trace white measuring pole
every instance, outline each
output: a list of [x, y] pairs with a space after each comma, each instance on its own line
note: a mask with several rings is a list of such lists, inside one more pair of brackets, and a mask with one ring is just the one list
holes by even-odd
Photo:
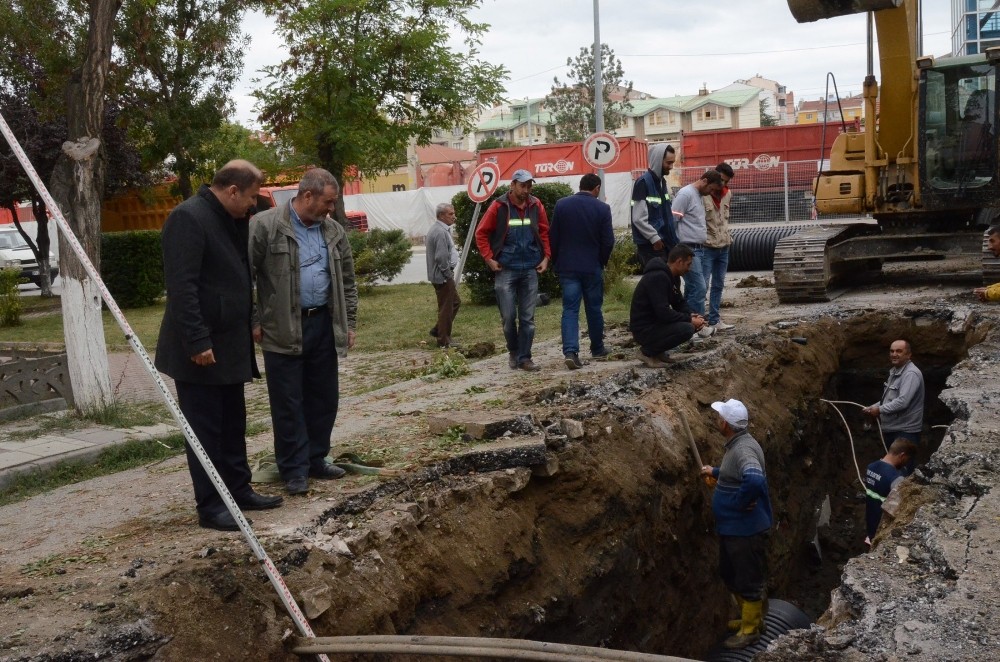
[[[255, 555], [262, 564], [269, 579], [302, 635], [311, 638], [316, 637], [307, 620], [292, 596], [279, 571], [265, 551], [208, 456], [155, 367], [137, 336], [130, 326], [54, 200], [27, 157], [4, 118], [0, 114], [0, 130], [51, 213], [63, 238], [70, 246], [89, 276], [96, 284], [106, 305], [118, 324], [132, 348], [155, 383], [183, 434], [244, 536]], [[327, 656], [320, 654], [319, 658], [325, 662], [329, 662]]]

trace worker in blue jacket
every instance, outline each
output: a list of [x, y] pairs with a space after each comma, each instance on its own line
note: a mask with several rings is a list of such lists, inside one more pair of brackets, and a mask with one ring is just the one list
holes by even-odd
[[764, 629], [763, 621], [766, 601], [767, 571], [766, 551], [772, 520], [772, 511], [769, 497], [764, 454], [760, 445], [748, 431], [748, 410], [740, 400], [731, 399], [712, 403], [712, 409], [717, 413], [716, 428], [726, 437], [725, 452], [720, 467], [702, 466], [701, 475], [717, 479], [713, 500], [713, 511], [720, 543], [720, 573], [728, 589], [732, 592], [741, 608], [741, 618], [730, 622], [730, 628], [737, 631], [722, 644], [728, 649], [741, 649], [757, 641]]

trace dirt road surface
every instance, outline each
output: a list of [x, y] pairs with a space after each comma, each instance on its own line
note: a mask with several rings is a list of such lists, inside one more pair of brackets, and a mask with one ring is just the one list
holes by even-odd
[[[1000, 457], [985, 439], [1000, 428], [995, 368], [997, 310], [973, 300], [974, 264], [950, 260], [932, 265], [896, 264], [880, 283], [854, 287], [829, 304], [781, 305], [770, 287], [727, 287], [724, 317], [738, 329], [702, 344], [664, 372], [641, 368], [624, 329], [608, 330], [615, 355], [572, 372], [565, 369], [557, 341], [537, 346], [538, 374], [510, 371], [504, 354], [473, 362], [469, 374], [456, 378], [417, 378], [343, 398], [333, 443], [401, 473], [401, 478], [358, 476], [314, 484], [308, 496], [289, 498], [281, 509], [250, 514], [256, 532], [320, 634], [441, 634], [518, 637], [701, 657], [723, 633], [728, 603], [715, 573], [715, 544], [707, 489], [699, 484], [676, 412], [687, 416], [706, 461], [718, 461], [723, 441], [712, 434], [709, 403], [736, 396], [751, 404], [752, 432], [765, 445], [779, 525], [772, 544], [773, 588], [803, 607], [821, 624], [786, 640], [766, 659], [997, 659], [1000, 651], [993, 619], [1000, 597], [994, 493]], [[0, 509], [0, 660], [157, 659], [292, 660], [287, 636], [295, 630], [241, 536], [198, 529], [184, 457], [62, 488]], [[853, 381], [885, 379], [888, 342], [900, 334], [915, 338], [915, 353], [941, 381], [939, 449], [913, 480], [906, 505], [869, 554], [857, 538], [858, 489], [832, 413], [817, 403], [835, 391], [846, 400]], [[433, 361], [433, 352], [352, 356], [344, 367], [343, 392], [354, 394]], [[526, 415], [533, 424], [486, 444], [451, 429], [432, 434], [429, 419], [500, 421]], [[814, 509], [825, 494], [834, 501], [832, 524], [818, 533], [825, 546], [825, 569], [803, 558], [803, 548], [816, 532]], [[249, 441], [250, 454], [266, 451], [272, 439], [267, 431]], [[865, 463], [879, 457], [871, 444], [857, 453]], [[264, 485], [260, 491], [281, 494], [279, 485]]]

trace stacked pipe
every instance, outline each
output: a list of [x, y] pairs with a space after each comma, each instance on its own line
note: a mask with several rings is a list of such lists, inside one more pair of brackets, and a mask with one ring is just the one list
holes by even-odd
[[728, 271], [764, 271], [773, 269], [775, 247], [779, 240], [810, 226], [800, 225], [786, 226], [754, 227], [744, 227], [730, 228], [733, 242], [730, 248]]

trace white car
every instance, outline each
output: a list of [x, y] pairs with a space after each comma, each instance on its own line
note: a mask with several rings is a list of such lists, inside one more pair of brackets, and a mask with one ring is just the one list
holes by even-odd
[[[16, 228], [0, 228], [0, 268], [20, 268], [22, 277], [41, 287], [40, 269], [33, 253]], [[59, 272], [54, 255], [50, 251], [49, 258], [51, 281], [55, 279]]]

